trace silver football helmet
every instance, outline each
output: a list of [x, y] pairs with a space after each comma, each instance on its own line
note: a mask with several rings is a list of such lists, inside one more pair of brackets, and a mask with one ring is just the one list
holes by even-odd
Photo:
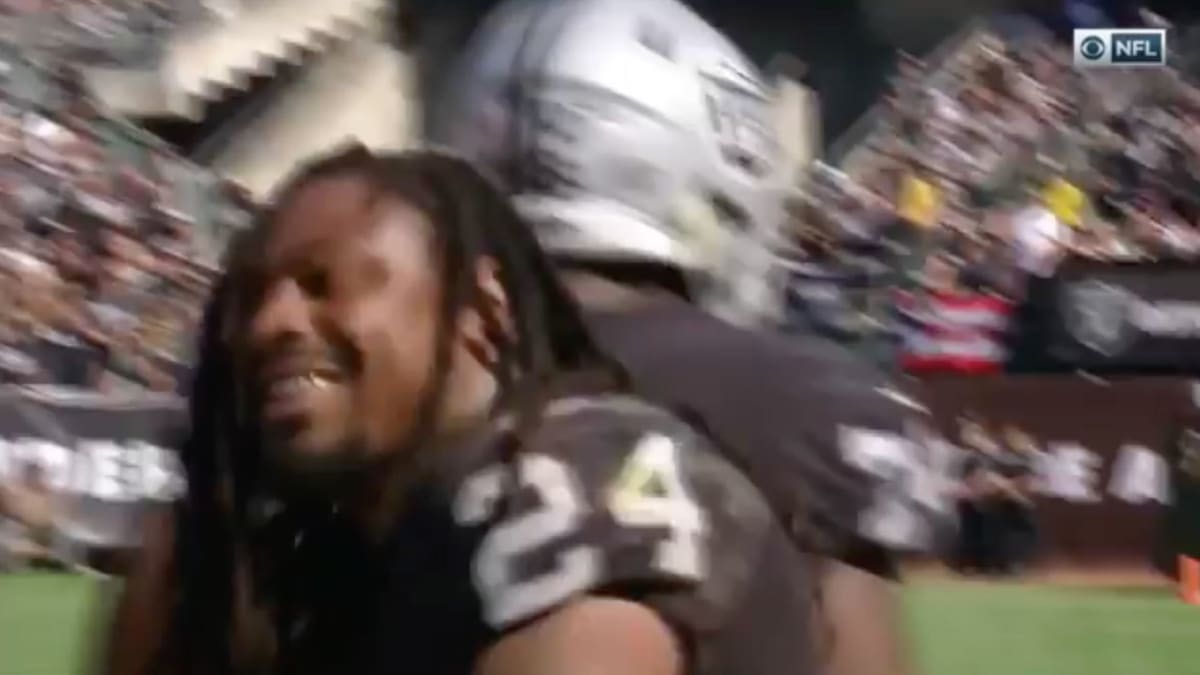
[[429, 140], [490, 169], [514, 196], [518, 208], [538, 229], [541, 242], [552, 254], [589, 261], [640, 261], [666, 264], [684, 271], [695, 299], [726, 318], [745, 323], [774, 319], [782, 303], [782, 272], [771, 246], [782, 228], [788, 179], [771, 120], [771, 91], [750, 61], [725, 37], [676, 0], [510, 0], [492, 12], [470, 40], [458, 68], [429, 119]]

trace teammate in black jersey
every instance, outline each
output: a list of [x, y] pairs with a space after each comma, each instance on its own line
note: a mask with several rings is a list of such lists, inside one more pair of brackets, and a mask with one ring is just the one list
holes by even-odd
[[752, 479], [800, 549], [822, 558], [817, 614], [831, 629], [830, 671], [846, 675], [895, 675], [906, 668], [892, 584], [897, 574], [896, 552], [926, 546], [944, 509], [935, 483], [922, 477], [921, 410], [880, 373], [832, 344], [776, 334], [786, 273], [771, 251], [786, 237], [784, 203], [793, 179], [772, 124], [773, 88], [728, 39], [677, 0], [514, 0], [493, 11], [472, 38], [431, 119], [430, 138], [486, 166], [510, 193], [564, 273], [566, 285], [584, 306], [599, 344], [628, 370], [638, 393], [672, 409], [711, 437], [725, 457]]
[[737, 675], [817, 673], [810, 626], [812, 569], [753, 484], [682, 420], [625, 392], [623, 369], [602, 356], [530, 233], [502, 195], [465, 163], [427, 152], [380, 157], [354, 149], [315, 163], [299, 174], [236, 249], [208, 310], [184, 454], [188, 493], [173, 513], [160, 515], [125, 591], [105, 663], [109, 674], [435, 674], [526, 675], [576, 673]]

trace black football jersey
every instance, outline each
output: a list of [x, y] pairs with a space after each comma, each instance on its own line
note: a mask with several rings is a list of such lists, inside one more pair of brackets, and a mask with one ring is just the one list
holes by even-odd
[[[329, 585], [328, 576], [343, 580], [288, 613], [282, 664], [284, 672], [419, 675], [468, 675], [477, 659], [499, 639], [583, 595], [600, 595], [627, 598], [653, 608], [677, 636], [690, 675], [792, 675], [812, 672], [810, 561], [791, 543], [754, 485], [713, 450], [706, 439], [673, 416], [633, 398], [614, 395], [557, 399], [548, 406], [541, 424], [510, 458], [503, 455], [512, 434], [502, 425], [460, 447], [443, 449], [384, 549], [365, 556], [362, 563], [299, 574], [293, 582], [310, 592]], [[330, 540], [312, 543], [328, 556]]]
[[780, 518], [800, 541], [873, 573], [889, 577], [895, 574], [893, 551], [928, 547], [947, 513], [926, 470], [929, 449], [921, 442], [924, 414], [919, 406], [889, 383], [883, 373], [830, 341], [743, 329], [718, 320], [681, 301], [666, 301], [630, 311], [588, 313], [589, 322], [601, 346], [629, 371], [640, 394], [679, 413], [716, 440], [725, 456], [758, 486]]

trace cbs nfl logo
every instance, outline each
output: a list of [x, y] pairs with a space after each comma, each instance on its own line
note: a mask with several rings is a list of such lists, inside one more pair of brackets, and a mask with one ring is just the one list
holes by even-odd
[[1139, 67], [1162, 66], [1166, 63], [1167, 38], [1165, 29], [1076, 29], [1073, 33], [1074, 37], [1073, 44], [1074, 66], [1079, 67]]

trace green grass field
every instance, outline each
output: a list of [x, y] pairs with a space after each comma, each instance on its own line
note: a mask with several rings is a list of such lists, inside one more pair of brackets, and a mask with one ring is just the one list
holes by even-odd
[[[1200, 608], [1181, 604], [1165, 589], [1130, 588], [1098, 589], [1012, 584], [993, 584], [922, 580], [910, 585], [905, 595], [915, 652], [924, 675], [1194, 675], [1200, 672]], [[74, 675], [81, 673], [90, 617], [101, 595], [99, 582], [88, 578], [50, 575], [0, 576], [0, 675]]]

